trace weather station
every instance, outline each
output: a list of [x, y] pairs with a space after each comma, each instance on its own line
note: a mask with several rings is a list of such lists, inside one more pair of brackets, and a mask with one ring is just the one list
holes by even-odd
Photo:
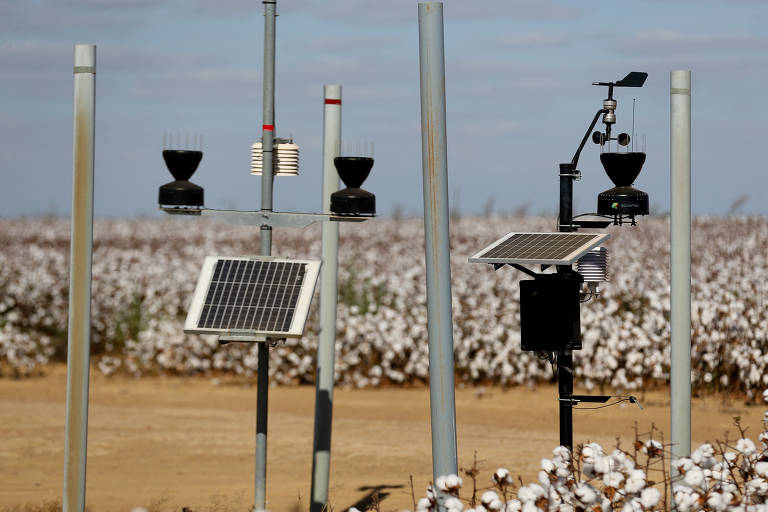
[[[611, 225], [636, 225], [636, 216], [648, 215], [648, 194], [632, 187], [645, 161], [645, 151], [629, 147], [633, 137], [624, 132], [613, 138], [611, 129], [616, 122], [617, 101], [614, 97], [614, 88], [642, 87], [647, 77], [646, 72], [631, 72], [617, 82], [593, 82], [593, 86], [607, 86], [608, 96], [592, 120], [571, 161], [559, 165], [559, 200], [558, 233], [509, 233], [470, 257], [468, 262], [492, 264], [496, 271], [508, 264], [533, 279], [520, 280], [520, 310], [521, 350], [537, 353], [540, 358], [551, 363], [558, 381], [560, 445], [573, 449], [572, 411], [580, 404], [586, 403], [612, 405], [626, 401], [640, 405], [635, 396], [601, 395], [574, 395], [573, 390], [573, 351], [582, 349], [580, 322], [580, 305], [600, 293], [599, 283], [607, 280], [607, 249], [601, 245], [611, 236], [606, 233], [580, 233], [579, 229], [604, 229]], [[573, 216], [573, 182], [582, 178], [577, 161], [591, 133], [591, 140], [601, 148], [600, 160], [606, 173], [616, 186], [598, 194], [596, 212]], [[602, 116], [604, 131], [591, 132]], [[529, 266], [539, 267], [539, 272], [532, 270]], [[611, 151], [615, 141], [617, 151]], [[617, 401], [608, 404], [613, 397]]]
[[[375, 195], [361, 188], [373, 166], [373, 142], [364, 153], [341, 141], [341, 85], [325, 85], [323, 102], [322, 177], [322, 213], [279, 212], [273, 209], [273, 178], [299, 175], [299, 147], [291, 138], [275, 137], [275, 35], [276, 1], [264, 1], [264, 50], [262, 123], [261, 138], [251, 146], [251, 173], [261, 181], [261, 209], [248, 211], [206, 207], [204, 189], [190, 181], [203, 159], [202, 136], [196, 136], [182, 148], [178, 136], [175, 147], [164, 138], [162, 157], [174, 180], [161, 186], [158, 193], [159, 209], [171, 215], [198, 216], [221, 222], [259, 228], [259, 255], [234, 257], [207, 256], [203, 263], [184, 326], [184, 333], [217, 335], [220, 345], [237, 342], [255, 343], [258, 347], [254, 497], [254, 511], [266, 510], [267, 427], [269, 376], [269, 349], [289, 338], [300, 338], [303, 334], [316, 284], [320, 284], [313, 467], [311, 510], [327, 510], [336, 323], [339, 222], [362, 222], [375, 216]], [[272, 230], [279, 227], [302, 228], [318, 222], [322, 224], [322, 260], [278, 258], [272, 255]], [[339, 191], [339, 177], [347, 187]]]

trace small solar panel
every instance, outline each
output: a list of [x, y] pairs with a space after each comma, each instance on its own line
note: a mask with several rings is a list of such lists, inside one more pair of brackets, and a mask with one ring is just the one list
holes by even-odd
[[593, 248], [604, 242], [611, 235], [607, 234], [583, 233], [527, 233], [511, 232], [480, 251], [469, 258], [469, 263], [481, 263], [504, 264], [509, 263], [528, 264], [567, 265], [571, 264]]
[[317, 279], [320, 262], [315, 260], [292, 260], [267, 257], [250, 257], [228, 258], [210, 256], [205, 259], [184, 327], [184, 333], [280, 337], [301, 337]]

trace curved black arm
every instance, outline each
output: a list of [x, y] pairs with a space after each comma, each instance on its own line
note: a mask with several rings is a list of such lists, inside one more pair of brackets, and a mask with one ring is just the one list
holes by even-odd
[[589, 136], [597, 122], [600, 115], [608, 112], [608, 109], [600, 109], [596, 114], [593, 119], [580, 144], [573, 158], [571, 163], [575, 171], [577, 165], [580, 154]]

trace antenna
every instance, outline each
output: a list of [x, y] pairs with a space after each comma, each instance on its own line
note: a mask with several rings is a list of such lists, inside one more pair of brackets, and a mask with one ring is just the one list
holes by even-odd
[[632, 150], [634, 153], [635, 149], [635, 108], [636, 98], [633, 98], [632, 120]]

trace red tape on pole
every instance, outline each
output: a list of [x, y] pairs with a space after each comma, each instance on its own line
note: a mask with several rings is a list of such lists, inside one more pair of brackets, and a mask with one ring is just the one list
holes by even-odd
[[274, 130], [274, 125], [265, 125], [267, 124], [263, 125], [263, 130], [275, 131]]
[[341, 99], [332, 99], [326, 98], [325, 100], [325, 104], [336, 104], [340, 105], [341, 103]]

